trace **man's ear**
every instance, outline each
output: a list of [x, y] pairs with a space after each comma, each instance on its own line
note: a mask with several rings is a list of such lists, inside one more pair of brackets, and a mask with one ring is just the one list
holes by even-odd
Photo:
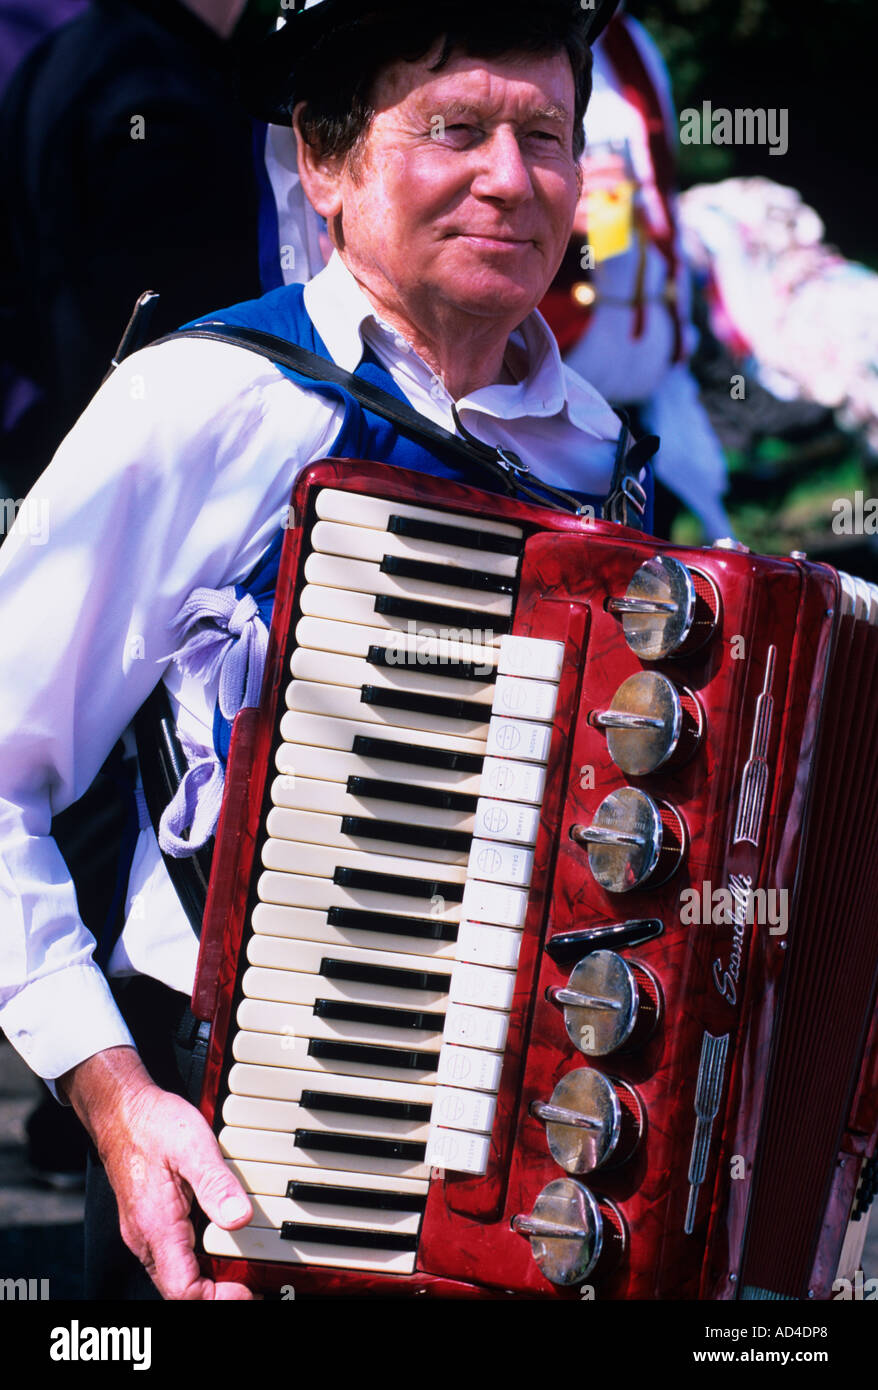
[[331, 225], [342, 209], [341, 175], [344, 161], [336, 157], [325, 158], [318, 155], [314, 148], [307, 143], [302, 133], [300, 118], [305, 103], [300, 103], [293, 112], [293, 129], [297, 144], [298, 169], [305, 194], [312, 206]]

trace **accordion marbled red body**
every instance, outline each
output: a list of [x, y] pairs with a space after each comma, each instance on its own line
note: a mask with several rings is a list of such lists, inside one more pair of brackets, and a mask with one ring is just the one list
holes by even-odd
[[[194, 1009], [213, 1026], [201, 1109], [218, 1129], [263, 825], [312, 497], [324, 487], [515, 523], [525, 528], [512, 632], [565, 644], [546, 783], [487, 1171], [478, 1177], [434, 1169], [419, 1230], [414, 1273], [400, 1275], [204, 1255], [206, 1269], [270, 1293], [290, 1283], [298, 1293], [477, 1298], [715, 1299], [829, 1297], [861, 1170], [875, 1152], [877, 1124], [875, 1007], [878, 947], [874, 902], [878, 864], [878, 740], [873, 719], [855, 715], [855, 692], [874, 689], [878, 660], [878, 601], [861, 587], [859, 612], [844, 616], [840, 578], [828, 568], [798, 560], [764, 559], [729, 549], [683, 550], [607, 522], [587, 520], [380, 466], [346, 462], [315, 465], [298, 482], [292, 503], [301, 525], [290, 533], [282, 564], [262, 704], [236, 721], [200, 958]], [[532, 1112], [568, 1073], [591, 1067], [633, 1089], [641, 1109], [641, 1137], [632, 1158], [573, 1177], [602, 1202], [607, 1255], [617, 1213], [625, 1235], [621, 1256], [568, 1287], [548, 1281], [533, 1257], [532, 1238], [513, 1229], [547, 1185], [567, 1176], [548, 1150], [545, 1123]], [[559, 937], [629, 920], [662, 923], [658, 935], [613, 949], [650, 972], [660, 994], [660, 1018], [651, 1037], [635, 1050], [587, 1057], [568, 1038], [561, 1009], [547, 996], [598, 943], [556, 945]], [[571, 826], [588, 826], [604, 798], [627, 784], [675, 808], [686, 828], [683, 861], [667, 881], [620, 893], [601, 889]], [[611, 759], [606, 735], [588, 716], [606, 709], [621, 683], [644, 668], [656, 669], [696, 696], [705, 730], [693, 757], [641, 777], [627, 777]], [[637, 569], [657, 554], [673, 557], [710, 582], [719, 600], [714, 633], [695, 651], [652, 663], [637, 658], [608, 602], [625, 594]], [[712, 896], [732, 884], [764, 890], [765, 921], [726, 920]], [[704, 1141], [700, 1175], [692, 1182], [697, 1128]]]

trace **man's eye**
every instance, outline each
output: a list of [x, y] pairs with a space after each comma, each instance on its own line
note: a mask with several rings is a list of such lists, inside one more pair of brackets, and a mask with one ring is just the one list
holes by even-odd
[[557, 133], [550, 131], [537, 130], [529, 132], [530, 138], [534, 138], [542, 142], [560, 144], [560, 137]]

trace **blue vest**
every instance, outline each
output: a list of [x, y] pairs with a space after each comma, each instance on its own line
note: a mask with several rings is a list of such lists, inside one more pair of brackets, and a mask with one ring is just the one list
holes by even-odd
[[[304, 377], [289, 368], [275, 364], [284, 375], [304, 389], [318, 392], [330, 401], [344, 406], [344, 419], [327, 456], [365, 459], [493, 490], [475, 470], [468, 475], [433, 451], [401, 434], [393, 423], [365, 408], [341, 386]], [[239, 304], [186, 326], [209, 322], [247, 327], [273, 334], [331, 361], [331, 356], [304, 307], [304, 286], [292, 285], [275, 289], [258, 299]], [[282, 528], [246, 580], [235, 588], [239, 599], [249, 594], [255, 599], [266, 626], [270, 626], [284, 534]], [[403, 403], [409, 404], [389, 373], [367, 347], [354, 375], [376, 386]], [[232, 728], [217, 709], [214, 720], [214, 743], [218, 757], [225, 766]], [[598, 515], [605, 498], [574, 493], [583, 504], [590, 504]]]

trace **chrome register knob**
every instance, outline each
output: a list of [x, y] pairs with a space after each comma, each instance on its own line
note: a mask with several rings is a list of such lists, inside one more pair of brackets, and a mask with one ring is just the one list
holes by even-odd
[[591, 723], [605, 731], [610, 757], [627, 776], [645, 776], [672, 761], [683, 761], [694, 753], [703, 730], [703, 716], [699, 705], [691, 691], [678, 689], [667, 677], [655, 671], [645, 670], [630, 677], [618, 688], [608, 709], [591, 714]]
[[628, 892], [650, 883], [657, 886], [667, 880], [680, 864], [686, 843], [685, 827], [678, 813], [666, 803], [656, 801], [638, 788], [624, 787], [612, 793], [600, 804], [591, 826], [576, 824], [570, 830], [570, 838], [587, 848], [589, 865], [597, 882], [609, 892]]
[[588, 955], [575, 967], [566, 986], [550, 988], [547, 993], [549, 1000], [563, 1009], [564, 1022], [569, 1038], [578, 1049], [588, 1056], [603, 1056], [624, 1048], [631, 1049], [644, 1044], [652, 1034], [660, 1017], [661, 999], [659, 988], [651, 973], [638, 962], [624, 959], [614, 951], [598, 950]]
[[624, 597], [613, 597], [608, 602], [608, 610], [620, 615], [625, 638], [632, 651], [643, 660], [654, 661], [696, 650], [707, 641], [714, 630], [719, 612], [719, 598], [712, 581], [699, 571], [690, 570], [685, 564], [669, 556], [658, 555], [643, 563], [633, 576]]
[[545, 1124], [547, 1143], [553, 1159], [569, 1173], [584, 1174], [609, 1163], [616, 1166], [628, 1160], [636, 1149], [643, 1127], [643, 1111], [637, 1094], [629, 1085], [590, 1068], [581, 1068], [568, 1073], [558, 1082], [549, 1101], [537, 1100], [530, 1105], [531, 1114]]
[[511, 1225], [515, 1232], [530, 1240], [533, 1257], [546, 1279], [559, 1286], [574, 1286], [582, 1283], [593, 1273], [605, 1273], [615, 1265], [624, 1253], [626, 1242], [625, 1228], [620, 1214], [612, 1202], [597, 1197], [581, 1184], [569, 1178], [555, 1180], [547, 1185], [538, 1196], [530, 1215], [516, 1215]]

